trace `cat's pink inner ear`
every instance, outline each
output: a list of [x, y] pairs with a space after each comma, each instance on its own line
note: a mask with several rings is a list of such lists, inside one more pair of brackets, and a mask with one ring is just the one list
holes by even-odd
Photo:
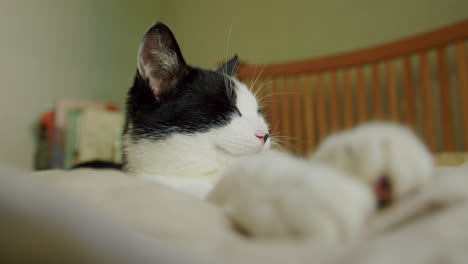
[[149, 65], [149, 61], [150, 62], [148, 58], [144, 58], [144, 54], [145, 55], [143, 51], [145, 48], [145, 42], [143, 42], [140, 46], [138, 54], [137, 62], [138, 70], [140, 75], [143, 79], [147, 79], [148, 77], [148, 73], [147, 75]]
[[139, 74], [142, 79], [147, 80], [156, 98], [160, 97], [177, 86], [178, 81], [187, 73], [187, 67], [181, 53], [176, 41], [172, 33], [167, 26], [158, 23], [152, 28], [148, 32], [145, 36], [141, 44], [138, 52], [137, 65]]
[[[155, 96], [158, 97], [160, 96], [162, 87], [162, 83], [166, 77], [162, 75], [162, 73], [157, 74], [158, 68], [158, 64], [160, 64], [154, 54], [157, 47], [150, 44], [155, 44], [148, 41], [144, 41], [141, 45], [139, 50], [138, 59], [138, 70], [141, 77], [142, 78], [149, 81], [149, 84]], [[160, 72], [163, 69], [159, 69]]]

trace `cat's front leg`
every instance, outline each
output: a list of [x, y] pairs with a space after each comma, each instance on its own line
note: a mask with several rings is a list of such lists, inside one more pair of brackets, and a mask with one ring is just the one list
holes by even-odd
[[432, 156], [425, 146], [408, 128], [392, 123], [369, 123], [328, 137], [311, 157], [312, 162], [323, 163], [334, 166], [365, 182], [373, 187], [380, 204], [382, 206], [405, 196], [413, 190], [426, 183], [431, 179], [434, 170]]
[[267, 239], [276, 238], [299, 238], [314, 239], [322, 241], [331, 241], [346, 240], [357, 236], [360, 232], [375, 208], [375, 201], [371, 190], [363, 183], [353, 179], [338, 169], [322, 164], [312, 166], [309, 162], [289, 156], [288, 154], [272, 151], [267, 153], [250, 156], [237, 163], [228, 170], [208, 196], [208, 200], [220, 206], [234, 223], [238, 227], [253, 237]]

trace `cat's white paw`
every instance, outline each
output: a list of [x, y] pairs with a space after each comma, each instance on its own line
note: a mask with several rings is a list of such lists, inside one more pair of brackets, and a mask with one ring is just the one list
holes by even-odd
[[425, 146], [408, 128], [392, 123], [371, 123], [329, 136], [319, 147], [311, 158], [313, 162], [326, 163], [337, 167], [362, 180], [376, 188], [377, 195], [383, 182], [391, 190], [389, 200], [396, 200], [404, 196], [415, 188], [424, 184], [433, 176], [434, 169], [432, 156]]
[[362, 228], [375, 208], [375, 200], [372, 192], [367, 185], [348, 176], [343, 172], [335, 168], [325, 165], [318, 165], [312, 166], [307, 160], [302, 160], [274, 151], [263, 154], [258, 154], [246, 158], [230, 168], [208, 196], [208, 200], [220, 206], [233, 221], [239, 227], [252, 236], [258, 238], [300, 238], [317, 239], [323, 241], [334, 241], [353, 238], [362, 231]]

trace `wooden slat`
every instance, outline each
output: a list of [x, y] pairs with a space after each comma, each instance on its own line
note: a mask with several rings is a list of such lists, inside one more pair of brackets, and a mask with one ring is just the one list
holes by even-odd
[[277, 80], [273, 79], [271, 84], [270, 105], [271, 112], [270, 116], [272, 129], [271, 133], [274, 135], [278, 135], [280, 132], [280, 117], [279, 98], [277, 84]]
[[343, 71], [343, 75], [344, 99], [343, 97], [344, 103], [344, 114], [343, 112], [344, 120], [344, 126], [345, 128], [349, 128], [353, 126], [353, 109], [352, 104], [353, 106], [353, 100], [351, 82], [350, 69], [346, 69]]
[[295, 149], [295, 153], [298, 155], [302, 155], [304, 154], [303, 134], [303, 124], [304, 122], [302, 118], [302, 103], [301, 105], [302, 90], [300, 89], [299, 76], [295, 76], [293, 82], [293, 87], [294, 99], [293, 110], [294, 120], [293, 118], [294, 126]]
[[327, 135], [326, 104], [326, 99], [324, 87], [323, 82], [323, 75], [324, 74], [321, 73], [317, 74], [317, 107], [317, 115], [318, 137], [318, 141], [320, 142]]
[[357, 95], [358, 119], [360, 123], [362, 123], [367, 120], [367, 94], [365, 84], [364, 75], [364, 71], [363, 66], [357, 68]]
[[404, 91], [406, 107], [405, 111], [406, 111], [405, 115], [407, 124], [416, 130], [416, 98], [414, 94], [413, 81], [412, 73], [411, 62], [409, 57], [405, 57], [403, 58], [404, 86]]
[[451, 101], [449, 81], [448, 76], [447, 61], [444, 48], [441, 47], [437, 49], [438, 67], [439, 76], [440, 84], [440, 93], [441, 107], [443, 136], [443, 150], [448, 151], [455, 151], [454, 136], [453, 121], [451, 107]]
[[460, 88], [461, 102], [463, 122], [464, 147], [465, 150], [468, 150], [468, 68], [467, 57], [464, 40], [456, 43], [456, 53], [458, 69], [459, 84]]
[[337, 74], [335, 71], [331, 71], [329, 77], [330, 101], [330, 112], [331, 124], [330, 122], [331, 128], [331, 132], [334, 132], [340, 129], [340, 118], [338, 105], [339, 97], [337, 85]]
[[431, 78], [427, 52], [422, 52], [420, 58], [422, 85], [423, 106], [424, 112], [424, 129], [427, 143], [431, 151], [436, 151], [436, 141], [434, 121], [433, 108], [432, 97]]
[[316, 143], [315, 141], [315, 137], [314, 106], [314, 99], [312, 85], [312, 80], [310, 75], [305, 75], [304, 80], [304, 112], [306, 139], [305, 137], [306, 143], [306, 152], [311, 152], [314, 148]]
[[378, 120], [383, 118], [383, 110], [382, 93], [381, 89], [380, 78], [379, 65], [377, 64], [372, 64], [372, 85], [374, 98], [373, 103], [374, 113], [373, 118]]
[[[352, 67], [357, 65], [372, 64], [380, 61], [384, 61], [398, 57], [405, 56], [432, 48], [448, 44], [452, 42], [462, 40], [468, 37], [468, 19], [462, 22], [409, 38], [380, 46], [323, 58], [269, 65], [264, 67], [263, 74], [271, 76], [312, 73], [315, 72], [324, 72], [339, 69]], [[238, 73], [240, 79], [248, 79], [256, 73], [256, 69], [264, 66], [248, 65], [240, 65]]]
[[287, 82], [287, 78], [283, 76], [282, 78], [282, 82], [280, 96], [280, 102], [281, 110], [280, 114], [281, 118], [281, 133], [283, 137], [282, 140], [284, 142], [283, 147], [288, 151], [292, 151], [292, 146], [290, 141], [291, 135], [291, 121], [290, 98], [290, 93]]
[[387, 81], [388, 93], [389, 116], [391, 120], [397, 121], [399, 120], [398, 115], [398, 104], [397, 100], [398, 100], [397, 92], [396, 79], [394, 63], [392, 60], [386, 62]]

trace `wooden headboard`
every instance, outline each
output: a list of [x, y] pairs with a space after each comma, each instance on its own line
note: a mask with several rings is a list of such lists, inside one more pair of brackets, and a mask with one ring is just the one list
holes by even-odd
[[432, 151], [468, 151], [468, 69], [467, 58], [468, 20], [427, 33], [379, 46], [323, 58], [267, 65], [251, 65], [242, 63], [238, 70], [238, 78], [247, 84], [257, 93], [273, 134], [278, 135], [283, 148], [298, 155], [303, 155], [313, 150], [321, 139], [330, 133], [371, 120], [391, 120], [408, 124], [424, 139]]

